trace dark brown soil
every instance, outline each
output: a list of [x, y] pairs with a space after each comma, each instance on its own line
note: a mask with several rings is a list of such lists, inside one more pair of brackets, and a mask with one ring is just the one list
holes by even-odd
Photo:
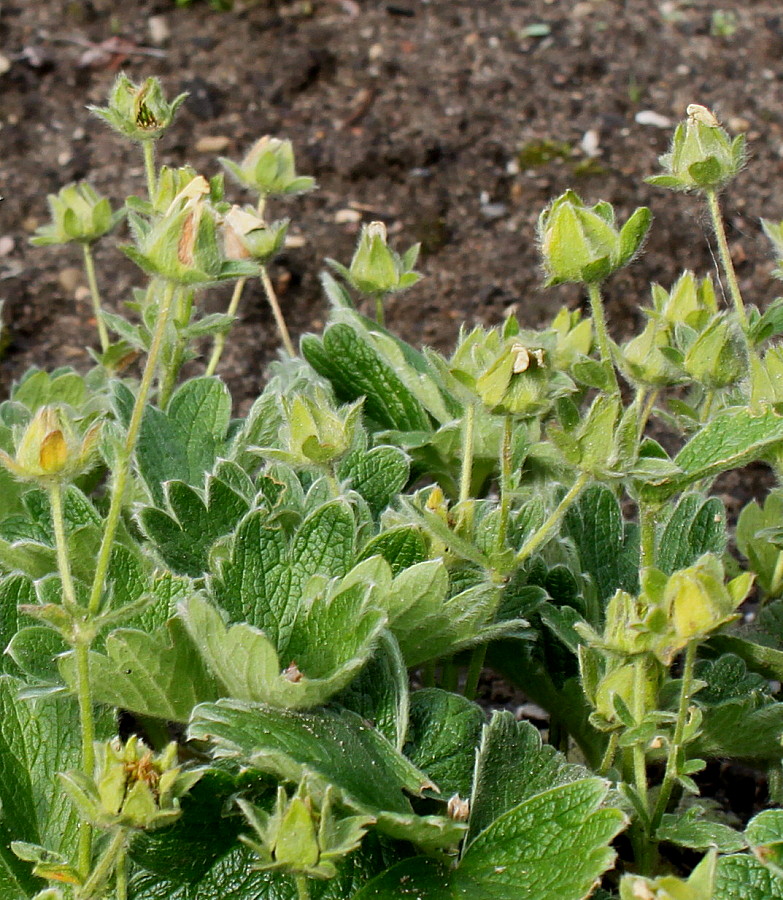
[[[778, 288], [768, 277], [774, 265], [758, 219], [783, 217], [783, 194], [778, 188], [783, 167], [783, 16], [777, 2], [747, 2], [716, 11], [714, 0], [582, 0], [311, 0], [283, 3], [236, 1], [233, 12], [215, 13], [203, 2], [181, 10], [168, 0], [3, 0], [0, 11], [0, 175], [0, 292], [11, 342], [0, 365], [5, 385], [32, 364], [88, 366], [84, 345], [95, 341], [89, 306], [73, 268], [81, 263], [77, 248], [36, 249], [27, 245], [31, 230], [48, 219], [45, 196], [69, 181], [86, 178], [117, 201], [144, 188], [139, 155], [84, 110], [87, 104], [103, 104], [118, 67], [135, 80], [158, 74], [170, 95], [188, 89], [190, 98], [160, 148], [161, 160], [216, 172], [215, 153], [198, 150], [199, 139], [225, 137], [224, 155], [238, 158], [263, 133], [292, 138], [302, 171], [317, 177], [321, 190], [303, 199], [274, 204], [271, 213], [290, 215], [305, 245], [287, 251], [273, 270], [294, 336], [321, 325], [326, 311], [317, 277], [326, 256], [348, 261], [359, 225], [345, 222], [345, 209], [386, 221], [398, 247], [422, 240], [424, 282], [390, 304], [389, 325], [409, 340], [448, 348], [462, 323], [496, 323], [514, 306], [524, 323], [539, 324], [562, 304], [582, 302], [573, 288], [541, 290], [535, 238], [536, 217], [548, 201], [569, 186], [592, 202], [602, 198], [615, 203], [621, 221], [639, 204], [651, 205], [656, 219], [642, 259], [608, 283], [610, 324], [618, 339], [638, 325], [651, 279], [667, 285], [686, 267], [715, 273], [709, 234], [695, 199], [651, 188], [642, 182], [667, 146], [672, 129], [637, 122], [637, 114], [653, 112], [676, 122], [690, 101], [711, 106], [732, 132], [747, 131], [751, 163], [724, 199], [731, 244], [746, 300], [766, 304]], [[270, 315], [258, 290], [248, 292], [222, 368], [240, 405], [256, 394], [278, 345]], [[98, 251], [101, 282], [110, 307], [119, 308], [140, 278], [109, 242]], [[170, 36], [155, 48], [149, 19], [162, 16]], [[130, 53], [96, 54], [96, 45], [118, 38]], [[218, 290], [203, 299], [208, 309], [223, 309], [227, 296]]]

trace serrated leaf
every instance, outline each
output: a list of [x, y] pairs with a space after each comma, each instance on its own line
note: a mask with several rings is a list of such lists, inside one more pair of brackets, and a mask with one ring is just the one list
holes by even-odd
[[747, 848], [747, 842], [741, 833], [723, 823], [711, 821], [703, 817], [703, 810], [697, 807], [691, 807], [685, 813], [665, 814], [656, 833], [656, 838], [690, 849], [706, 851], [713, 847], [724, 853], [735, 853]]
[[218, 757], [235, 758], [254, 769], [297, 782], [304, 771], [313, 772], [337, 788], [347, 803], [372, 814], [382, 811], [410, 814], [411, 807], [403, 792], [418, 794], [431, 785], [429, 779], [406, 759], [376, 730], [351, 711], [326, 708], [305, 713], [231, 700], [222, 700], [212, 704], [203, 704], [194, 711], [189, 730], [190, 739], [210, 741]]
[[352, 402], [364, 395], [364, 409], [367, 415], [383, 426], [403, 431], [421, 431], [430, 429], [431, 422], [423, 406], [403, 382], [393, 368], [363, 336], [346, 323], [337, 323], [327, 328], [321, 339], [309, 334], [302, 339], [301, 349], [304, 356], [317, 372], [331, 382], [337, 396], [342, 402]]
[[696, 493], [689, 493], [680, 498], [664, 527], [659, 539], [655, 562], [656, 567], [668, 575], [691, 565], [705, 553], [723, 554], [727, 539], [726, 533], [725, 510], [723, 503], [716, 497], [708, 498]]
[[174, 394], [165, 412], [151, 406], [147, 407], [142, 421], [136, 455], [141, 474], [157, 506], [163, 507], [165, 501], [163, 486], [165, 482], [176, 480], [198, 487], [203, 483], [204, 474], [212, 469], [218, 456], [225, 450], [231, 410], [231, 398], [224, 383], [215, 377], [199, 377], [185, 382]]
[[399, 448], [388, 446], [378, 446], [369, 451], [349, 456], [341, 467], [339, 473], [340, 478], [348, 480], [349, 487], [358, 492], [367, 502], [373, 514], [377, 516], [405, 486], [409, 478], [410, 470], [407, 456]]
[[588, 487], [566, 514], [564, 523], [568, 533], [576, 545], [583, 570], [590, 575], [595, 586], [599, 601], [607, 601], [619, 588], [633, 594], [638, 592], [638, 537], [635, 527], [624, 524], [620, 506], [611, 489], [599, 484], [595, 484]]
[[698, 692], [698, 704], [716, 705], [732, 700], [750, 697], [757, 697], [770, 691], [768, 683], [761, 675], [749, 671], [744, 661], [735, 654], [724, 654], [714, 660], [699, 660], [696, 665], [696, 677], [707, 685]]
[[720, 412], [703, 428], [697, 432], [673, 460], [683, 474], [674, 476], [663, 484], [644, 486], [642, 493], [646, 500], [663, 501], [699, 480], [713, 477], [723, 471], [739, 467], [761, 457], [768, 446], [783, 440], [783, 417], [770, 408], [758, 414], [746, 408], [729, 408]]
[[740, 897], [744, 900], [783, 900], [783, 881], [752, 856], [744, 854], [737, 854], [719, 858], [714, 892], [712, 900], [736, 900]]
[[[22, 574], [13, 574], [0, 577], [0, 643], [2, 650], [6, 649], [19, 628], [21, 623], [18, 607], [24, 604], [33, 604], [37, 602], [36, 593], [32, 579]], [[4, 653], [0, 657], [0, 673], [18, 674], [11, 657]]]
[[[207, 670], [181, 621], [175, 618], [170, 620], [165, 627], [149, 634], [135, 629], [117, 629], [106, 637], [105, 653], [90, 652], [90, 677], [94, 702], [122, 708], [143, 715], [180, 722], [186, 722], [197, 703], [218, 699], [220, 695], [215, 679]], [[60, 658], [59, 666], [62, 676], [73, 687], [76, 683], [75, 660], [72, 653]]]
[[472, 795], [467, 847], [498, 818], [519, 804], [538, 794], [585, 777], [586, 772], [582, 767], [569, 763], [552, 746], [544, 745], [537, 729], [528, 722], [516, 722], [510, 712], [494, 712], [491, 723], [485, 727], [476, 763], [476, 772]]
[[407, 670], [397, 642], [390, 632], [384, 631], [373, 656], [357, 677], [335, 699], [336, 703], [356, 713], [369, 722], [394, 745], [397, 750], [402, 750], [408, 732], [409, 712], [409, 682]]
[[457, 793], [463, 799], [467, 799], [471, 793], [476, 752], [485, 720], [484, 714], [479, 706], [459, 695], [435, 688], [415, 691], [411, 698], [409, 734], [405, 752], [409, 759], [437, 783], [445, 799]]
[[168, 513], [152, 507], [143, 508], [139, 515], [140, 524], [147, 535], [153, 542], [166, 563], [178, 574], [200, 577], [208, 567], [209, 550], [217, 539], [232, 532], [238, 522], [249, 510], [249, 502], [217, 477], [207, 476], [206, 495], [204, 499], [196, 489], [180, 481], [169, 482], [165, 487]]
[[752, 760], [779, 760], [781, 753], [781, 737], [783, 733], [783, 703], [775, 703], [761, 706], [752, 698], [743, 698], [705, 709], [700, 734], [689, 747], [689, 755], [708, 758], [713, 757]]
[[427, 556], [427, 543], [421, 530], [416, 526], [403, 525], [384, 530], [369, 541], [364, 547], [358, 557], [357, 561], [361, 561], [375, 555], [381, 555], [391, 567], [392, 574], [396, 576], [403, 570], [426, 560]]

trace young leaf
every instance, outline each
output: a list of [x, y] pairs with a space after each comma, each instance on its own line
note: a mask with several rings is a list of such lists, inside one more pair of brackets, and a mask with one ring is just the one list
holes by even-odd
[[719, 555], [723, 553], [727, 541], [725, 517], [725, 510], [722, 502], [716, 497], [708, 498], [696, 493], [689, 493], [680, 498], [664, 527], [659, 539], [655, 563], [657, 568], [669, 575], [678, 570], [690, 566], [705, 553], [711, 552]]
[[747, 842], [742, 834], [724, 823], [712, 821], [704, 817], [702, 808], [694, 806], [681, 813], [664, 815], [661, 824], [656, 833], [656, 838], [690, 849], [706, 851], [713, 847], [724, 853], [737, 853], [747, 847]]
[[779, 878], [754, 857], [746, 854], [736, 854], [719, 858], [718, 862], [715, 889], [712, 900], [737, 900], [740, 896], [744, 900], [783, 900], [783, 879]]
[[409, 478], [410, 470], [407, 456], [399, 448], [388, 446], [378, 446], [369, 451], [349, 455], [341, 466], [339, 472], [340, 479], [348, 481], [348, 486], [359, 493], [367, 502], [373, 514], [377, 516], [405, 486]]

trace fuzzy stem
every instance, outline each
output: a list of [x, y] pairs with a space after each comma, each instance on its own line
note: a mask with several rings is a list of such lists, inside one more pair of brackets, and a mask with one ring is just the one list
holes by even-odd
[[459, 506], [459, 518], [457, 524], [457, 530], [459, 531], [466, 527], [471, 530], [473, 510], [470, 503], [474, 453], [475, 411], [475, 405], [471, 402], [465, 407], [462, 424], [462, 451], [461, 470], [458, 502]]
[[516, 555], [516, 564], [520, 565], [532, 555], [544, 543], [559, 524], [569, 508], [576, 500], [590, 478], [590, 473], [582, 472], [554, 510], [538, 531], [528, 539]]
[[606, 777], [613, 764], [617, 752], [619, 737], [619, 732], [615, 731], [610, 735], [605, 752], [603, 756], [597, 773], [602, 777]]
[[128, 895], [127, 890], [127, 857], [125, 853], [121, 853], [117, 861], [115, 878], [116, 894], [116, 900], [127, 900]]
[[645, 568], [653, 566], [655, 562], [656, 524], [657, 505], [646, 503], [640, 503], [639, 509], [640, 527], [640, 567]]
[[310, 894], [308, 880], [306, 876], [297, 873], [294, 877], [297, 891], [297, 900], [310, 900]]
[[612, 393], [619, 393], [619, 387], [612, 359], [611, 346], [606, 323], [604, 308], [599, 285], [593, 283], [588, 285], [588, 294], [590, 302], [593, 322], [599, 354], [603, 363], [610, 375], [612, 384], [611, 389]]
[[[659, 394], [659, 390], [652, 390], [643, 403], [638, 422], [638, 431], [637, 431], [639, 442], [643, 439], [647, 424]], [[643, 397], [643, 392], [641, 388], [640, 393]]]
[[500, 515], [496, 547], [498, 552], [502, 552], [505, 546], [508, 529], [511, 505], [512, 449], [512, 419], [511, 415], [505, 415], [504, 420], [500, 460]]
[[96, 563], [96, 568], [89, 599], [88, 610], [91, 617], [96, 615], [99, 609], [112, 548], [121, 515], [123, 499], [130, 471], [132, 458], [139, 432], [144, 411], [153, 381], [175, 291], [175, 283], [166, 281], [149, 352], [138, 390], [114, 482], [110, 506], [106, 521], [102, 540]]
[[49, 488], [49, 494], [58, 568], [61, 579], [65, 605], [69, 606], [72, 610], [76, 608], [77, 602], [68, 553], [65, 530], [63, 506], [63, 495], [62, 484], [58, 481], [54, 481]]
[[152, 140], [145, 140], [142, 145], [143, 149], [145, 172], [146, 176], [148, 196], [152, 202], [157, 191], [157, 180], [155, 164], [155, 142]]
[[466, 698], [473, 701], [475, 698], [487, 651], [487, 643], [474, 648], [471, 654], [466, 681], [463, 693]]
[[[645, 657], [640, 655], [634, 660], [634, 688], [633, 711], [634, 719], [637, 725], [641, 724], [646, 712], [646, 706], [645, 701], [648, 676]], [[649, 798], [645, 751], [642, 743], [636, 743], [633, 747], [634, 781], [636, 789], [644, 810], [649, 815]], [[648, 823], [644, 822], [645, 832]]]
[[78, 900], [92, 900], [101, 896], [104, 888], [121, 855], [124, 851], [127, 838], [126, 828], [118, 828], [100, 860], [83, 886], [77, 892]]
[[718, 246], [719, 254], [724, 274], [728, 284], [730, 295], [737, 318], [747, 338], [748, 323], [744, 304], [734, 266], [731, 257], [717, 193], [714, 189], [705, 193], [714, 232]]
[[691, 641], [686, 649], [681, 680], [680, 698], [674, 732], [668, 751], [665, 773], [651, 822], [651, 829], [653, 836], [660, 825], [670, 799], [672, 792], [677, 780], [677, 759], [681, 746], [687, 720], [689, 704], [694, 678], [694, 671], [698, 645], [697, 641]]
[[[225, 346], [227, 338], [227, 333], [220, 333], [215, 336], [213, 349], [209, 363], [206, 369], [206, 375], [210, 376], [214, 375]], [[247, 279], [245, 278], [239, 278], [235, 285], [227, 311], [227, 315], [231, 316], [235, 316], [242, 296]]]
[[165, 410], [176, 385], [176, 381], [183, 363], [187, 341], [181, 337], [181, 330], [189, 324], [191, 316], [194, 296], [192, 290], [179, 288], [175, 314], [174, 318], [177, 325], [177, 330], [168, 364], [161, 375], [158, 399], [158, 405], [160, 409]]
[[83, 247], [85, 272], [87, 277], [93, 310], [96, 320], [102, 352], [106, 352], [110, 343], [107, 329], [102, 317], [102, 307], [99, 289], [98, 287], [91, 244], [84, 242]]
[[287, 353], [292, 358], [296, 357], [296, 352], [287, 329], [273, 285], [268, 273], [266, 266], [262, 266], [260, 276], [266, 296], [273, 313], [277, 328]]
[[375, 318], [378, 325], [384, 328], [385, 322], [384, 297], [383, 293], [375, 293], [373, 296], [375, 312]]

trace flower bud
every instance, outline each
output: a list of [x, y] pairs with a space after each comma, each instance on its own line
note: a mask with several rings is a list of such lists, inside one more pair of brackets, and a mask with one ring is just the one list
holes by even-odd
[[569, 190], [546, 208], [539, 217], [538, 234], [548, 286], [570, 281], [594, 285], [604, 280], [613, 272], [627, 264], [638, 252], [650, 226], [651, 212], [645, 207], [638, 208], [620, 230], [615, 225], [614, 211], [610, 204], [602, 201], [589, 208], [574, 192]]
[[556, 342], [553, 354], [555, 366], [559, 369], [567, 369], [578, 359], [589, 355], [593, 341], [593, 330], [591, 318], [582, 319], [580, 310], [571, 311], [564, 306], [554, 318], [549, 328], [556, 333]]
[[153, 77], [147, 78], [143, 84], [135, 85], [124, 73], [120, 73], [113, 84], [107, 107], [87, 107], [95, 114], [104, 120], [111, 128], [132, 140], [143, 142], [159, 139], [170, 126], [178, 109], [187, 97], [187, 93], [182, 93], [169, 103], [165, 97], [160, 81]]
[[726, 314], [719, 314], [714, 317], [689, 348], [683, 360], [683, 368], [692, 378], [711, 390], [728, 386], [740, 380], [747, 373], [747, 356], [744, 343], [736, 325]]
[[686, 271], [680, 277], [669, 292], [659, 285], [653, 285], [653, 300], [656, 312], [669, 325], [683, 324], [698, 331], [703, 329], [708, 319], [718, 311], [714, 288], [711, 278], [707, 276], [699, 282], [691, 271]]
[[680, 191], [719, 191], [740, 172], [745, 160], [745, 135], [739, 135], [732, 141], [710, 110], [698, 104], [692, 104], [687, 107], [687, 120], [677, 126], [669, 152], [658, 159], [666, 174], [649, 177], [646, 182], [654, 185]]
[[124, 216], [124, 210], [112, 211], [109, 200], [101, 196], [88, 182], [78, 182], [64, 187], [55, 195], [49, 195], [47, 199], [52, 219], [51, 223], [39, 227], [30, 242], [37, 246], [63, 244], [76, 241], [87, 244], [92, 243], [113, 229]]
[[493, 413], [523, 416], [537, 415], [549, 409], [557, 396], [562, 396], [573, 390], [573, 383], [562, 373], [552, 372], [546, 352], [542, 347], [528, 347], [518, 338], [509, 338], [500, 353], [476, 381], [476, 392], [483, 402]]
[[637, 384], [656, 388], [680, 383], [684, 380], [682, 370], [676, 365], [661, 350], [670, 346], [669, 335], [666, 328], [662, 328], [659, 322], [649, 321], [642, 332], [625, 344], [622, 349], [622, 360], [623, 368], [631, 379]]
[[358, 847], [368, 825], [375, 820], [369, 816], [343, 816], [333, 810], [331, 786], [326, 789], [319, 809], [306, 781], [302, 780], [294, 796], [289, 798], [284, 788], [279, 787], [274, 811], [269, 813], [243, 800], [237, 802], [255, 833], [252, 837], [242, 835], [240, 839], [254, 851], [257, 857], [254, 868], [261, 870], [279, 870], [321, 879], [333, 878], [337, 872], [336, 863]]
[[283, 140], [269, 136], [264, 136], [255, 143], [240, 164], [222, 157], [218, 160], [230, 174], [241, 184], [258, 192], [261, 196], [298, 194], [312, 191], [317, 186], [313, 177], [296, 175], [293, 146], [290, 140]]
[[289, 223], [287, 219], [268, 224], [254, 213], [252, 207], [241, 208], [235, 204], [223, 219], [224, 252], [228, 259], [251, 259], [263, 264], [268, 263], [283, 247]]
[[38, 481], [43, 487], [55, 482], [69, 481], [88, 468], [100, 432], [101, 423], [94, 423], [80, 440], [70, 420], [61, 407], [45, 406], [40, 408], [25, 429], [17, 446], [14, 457], [0, 450], [0, 464], [17, 477], [24, 480]]
[[179, 800], [201, 777], [202, 771], [195, 769], [184, 771], [177, 763], [177, 744], [172, 742], [161, 754], [156, 754], [133, 735], [124, 745], [118, 738], [103, 744], [96, 744], [96, 764], [93, 778], [80, 771], [71, 771], [60, 776], [64, 788], [83, 818], [98, 827], [108, 829], [119, 827], [150, 831], [169, 825], [181, 815]]
[[350, 265], [347, 269], [339, 264], [331, 263], [356, 289], [365, 294], [378, 295], [404, 290], [418, 282], [422, 276], [413, 269], [418, 257], [420, 245], [416, 244], [412, 246], [401, 256], [388, 246], [386, 226], [381, 222], [373, 222], [363, 227]]
[[204, 177], [198, 176], [188, 182], [174, 199], [163, 217], [151, 223], [136, 215], [129, 218], [137, 240], [136, 246], [123, 246], [123, 250], [137, 265], [150, 274], [181, 285], [196, 286], [256, 274], [257, 267], [245, 261], [226, 261], [219, 246], [215, 212], [205, 199], [212, 189]]

